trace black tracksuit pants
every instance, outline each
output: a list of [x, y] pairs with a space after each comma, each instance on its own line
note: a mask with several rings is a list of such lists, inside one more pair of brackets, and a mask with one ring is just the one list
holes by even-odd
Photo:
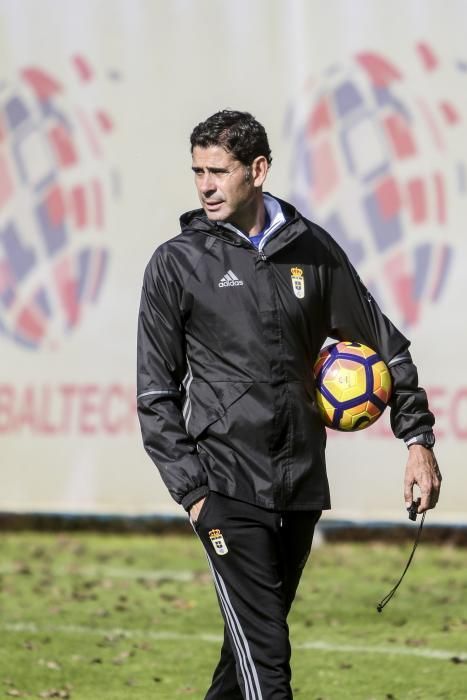
[[224, 641], [219, 662], [205, 700], [290, 700], [292, 696], [291, 685], [289, 630], [286, 619], [311, 547], [314, 529], [322, 511], [295, 511], [275, 512], [210, 492], [204, 504], [194, 527], [205, 548], [224, 620]]

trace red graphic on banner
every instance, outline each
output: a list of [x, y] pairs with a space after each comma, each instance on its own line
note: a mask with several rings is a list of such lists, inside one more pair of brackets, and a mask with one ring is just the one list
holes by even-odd
[[[306, 80], [302, 91], [287, 111], [286, 128], [288, 137], [292, 139], [291, 199], [299, 210], [328, 230], [344, 249], [365, 280], [373, 295], [403, 328], [420, 322], [424, 308], [440, 299], [447, 283], [454, 258], [454, 248], [447, 237], [453, 235], [450, 217], [453, 207], [467, 192], [465, 154], [458, 148], [460, 131], [465, 129], [465, 115], [461, 110], [460, 94], [467, 88], [467, 62], [444, 62], [426, 42], [415, 45], [415, 61], [403, 64], [376, 51], [360, 51], [341, 66], [332, 65], [320, 75]], [[446, 93], [456, 80], [459, 90], [451, 87], [452, 95]]]
[[61, 436], [75, 434], [86, 436], [106, 435], [113, 436], [133, 433], [138, 425], [136, 410], [135, 387], [130, 385], [112, 384], [108, 385], [67, 383], [59, 385], [27, 385], [21, 388], [14, 384], [0, 384], [0, 435], [30, 434], [38, 436]]
[[0, 343], [10, 340], [26, 348], [37, 349], [43, 346], [56, 348], [59, 341], [79, 325], [88, 307], [97, 304], [106, 276], [110, 246], [105, 237], [110, 202], [115, 194], [115, 174], [107, 159], [109, 138], [114, 129], [113, 119], [101, 105], [97, 105], [89, 86], [98, 79], [88, 62], [83, 56], [73, 56], [72, 63], [76, 79], [65, 83], [41, 67], [29, 66], [20, 71], [17, 83], [3, 88], [0, 118], [0, 137], [3, 143], [0, 158]]

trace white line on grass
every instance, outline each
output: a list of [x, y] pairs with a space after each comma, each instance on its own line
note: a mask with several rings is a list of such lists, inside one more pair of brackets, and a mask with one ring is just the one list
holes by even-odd
[[418, 648], [394, 646], [377, 646], [351, 645], [330, 643], [318, 640], [303, 643], [296, 645], [295, 648], [306, 650], [313, 650], [352, 653], [369, 654], [397, 655], [402, 656], [412, 656], [439, 659], [450, 659], [454, 657], [462, 661], [467, 661], [467, 653], [433, 649], [427, 648]]
[[[220, 635], [203, 633], [195, 635], [125, 628], [100, 628], [72, 625], [38, 626], [33, 622], [0, 623], [0, 629], [9, 632], [16, 632], [34, 634], [51, 634], [58, 633], [74, 635], [85, 635], [130, 638], [140, 638], [161, 641], [179, 641], [221, 643], [224, 637]], [[467, 662], [467, 653], [427, 648], [412, 648], [396, 646], [373, 646], [342, 644], [316, 640], [297, 644], [293, 647], [298, 650], [312, 650], [339, 653], [364, 654], [375, 654], [403, 656], [411, 656], [445, 660], [455, 658], [460, 661]]]
[[[176, 581], [189, 582], [193, 580], [195, 576], [195, 572], [188, 570], [140, 570], [132, 568], [100, 567], [98, 566], [76, 567], [72, 565], [69, 567], [64, 567], [47, 570], [46, 575], [55, 576], [77, 576], [93, 578], [112, 578], [135, 579], [144, 579], [150, 581], [161, 581], [165, 580]], [[11, 565], [9, 566], [0, 567], [0, 574], [7, 575], [21, 573], [22, 570], [20, 566]], [[37, 568], [31, 568], [31, 573], [37, 573]]]
[[149, 630], [114, 628], [100, 628], [75, 625], [38, 626], [34, 623], [30, 622], [19, 622], [17, 623], [8, 623], [0, 624], [0, 628], [8, 632], [23, 632], [33, 634], [49, 634], [60, 633], [64, 634], [77, 635], [81, 634], [85, 635], [128, 638], [140, 638], [158, 640], [193, 641], [222, 642], [224, 636], [212, 634], [203, 634], [195, 635], [165, 632], [158, 632]]

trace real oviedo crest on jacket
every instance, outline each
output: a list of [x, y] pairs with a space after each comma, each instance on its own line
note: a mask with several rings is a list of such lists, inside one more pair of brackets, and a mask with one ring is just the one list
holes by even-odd
[[291, 267], [291, 277], [293, 290], [296, 297], [300, 299], [303, 299], [305, 295], [305, 284], [303, 272], [302, 268], [296, 267]]

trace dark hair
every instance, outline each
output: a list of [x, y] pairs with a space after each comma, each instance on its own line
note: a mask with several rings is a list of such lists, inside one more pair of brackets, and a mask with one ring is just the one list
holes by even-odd
[[271, 153], [266, 132], [263, 126], [248, 112], [223, 110], [214, 114], [204, 121], [198, 124], [193, 130], [190, 137], [191, 153], [196, 146], [203, 148], [214, 146], [221, 146], [243, 164], [249, 166], [257, 156], [264, 156], [270, 166], [272, 160]]

